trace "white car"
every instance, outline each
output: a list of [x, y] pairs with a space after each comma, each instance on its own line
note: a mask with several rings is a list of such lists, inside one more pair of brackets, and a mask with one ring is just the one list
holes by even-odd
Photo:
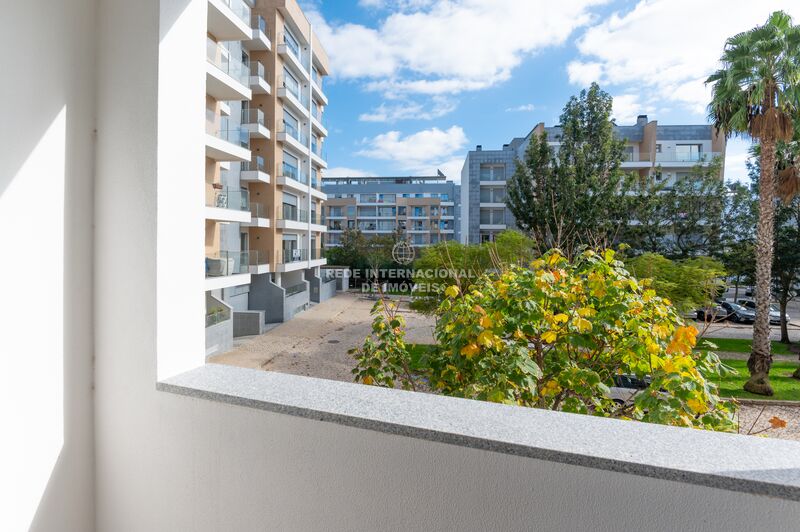
[[625, 405], [633, 403], [636, 396], [651, 385], [651, 378], [647, 375], [643, 380], [631, 374], [614, 375], [613, 381], [614, 385], [610, 387], [610, 392], [607, 396], [616, 403]]

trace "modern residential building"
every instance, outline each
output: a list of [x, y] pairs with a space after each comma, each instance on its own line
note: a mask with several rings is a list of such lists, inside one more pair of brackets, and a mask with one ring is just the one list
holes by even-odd
[[421, 247], [442, 241], [459, 239], [459, 211], [460, 186], [441, 175], [434, 176], [412, 177], [337, 177], [323, 178], [323, 190], [328, 198], [325, 208], [327, 227], [325, 248], [339, 246], [341, 235], [347, 229], [359, 229], [366, 235], [403, 234], [412, 246]]
[[[483, 150], [480, 145], [468, 153], [462, 170], [461, 187], [461, 242], [476, 243], [493, 240], [496, 234], [503, 230], [516, 227], [514, 217], [505, 205], [506, 182], [514, 173], [516, 159], [522, 159], [532, 136], [546, 133], [549, 144], [555, 148], [559, 147], [562, 130], [560, 126], [546, 127], [541, 122], [525, 137], [515, 138], [499, 150]], [[640, 115], [634, 125], [615, 127], [616, 134], [626, 141], [626, 159], [622, 165], [623, 170], [666, 181], [666, 186], [685, 175], [697, 164], [710, 163], [717, 155], [724, 161], [726, 140], [709, 125], [659, 125], [656, 120], [649, 121], [647, 115]], [[724, 178], [724, 165], [720, 177]]]
[[321, 280], [319, 267], [326, 263], [320, 252], [322, 234], [326, 231], [319, 217], [326, 196], [320, 189], [320, 176], [327, 164], [323, 145], [327, 132], [323, 117], [328, 101], [321, 81], [329, 72], [328, 57], [296, 0], [209, 0], [207, 23], [206, 126], [206, 249], [207, 355], [227, 350], [234, 336], [259, 334], [267, 323], [284, 321], [310, 304], [331, 297], [333, 284]]

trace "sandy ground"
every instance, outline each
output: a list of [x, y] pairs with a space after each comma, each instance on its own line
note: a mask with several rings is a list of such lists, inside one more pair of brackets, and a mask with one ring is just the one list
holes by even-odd
[[[273, 327], [266, 334], [237, 340], [234, 350], [210, 360], [215, 363], [351, 382], [354, 361], [348, 350], [361, 344], [372, 328], [370, 312], [374, 302], [360, 294], [343, 293], [300, 314], [290, 321]], [[762, 433], [763, 436], [800, 440], [800, 406], [762, 406], [743, 405], [740, 410], [740, 424], [742, 433], [755, 432], [769, 426], [769, 419], [775, 416], [787, 421], [787, 427]], [[433, 343], [433, 319], [408, 310], [406, 305], [401, 304], [401, 311], [408, 323], [407, 341], [411, 343]], [[752, 326], [715, 325], [705, 335], [717, 337], [752, 337]], [[746, 358], [746, 354], [719, 353], [722, 357]], [[796, 339], [800, 342], [800, 329], [795, 329]], [[787, 357], [793, 361], [797, 357]]]
[[[370, 312], [375, 302], [359, 294], [351, 293], [341, 293], [336, 297], [315, 306], [286, 323], [280, 324], [263, 335], [238, 341], [234, 350], [213, 358], [212, 362], [244, 367], [351, 382], [354, 359], [346, 352], [351, 348], [361, 345], [370, 332], [372, 319]], [[433, 344], [433, 319], [408, 310], [406, 305], [401, 304], [401, 311], [407, 322], [407, 342]]]

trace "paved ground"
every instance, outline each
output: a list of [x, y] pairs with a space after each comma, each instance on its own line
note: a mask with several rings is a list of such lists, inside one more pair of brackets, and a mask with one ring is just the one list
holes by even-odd
[[[234, 350], [211, 359], [216, 363], [352, 382], [353, 358], [346, 352], [351, 348], [361, 344], [371, 329], [370, 311], [374, 303], [360, 294], [346, 293], [318, 305], [287, 322], [273, 327], [264, 335], [237, 340]], [[740, 421], [742, 433], [756, 432], [769, 425], [769, 419], [776, 416], [787, 421], [787, 428], [762, 433], [766, 436], [800, 440], [800, 407], [769, 406], [763, 410], [760, 406], [745, 405], [741, 408]], [[407, 341], [414, 343], [433, 343], [433, 319], [408, 310], [406, 306], [400, 305], [408, 324]], [[713, 337], [747, 338], [752, 336], [752, 327], [729, 324], [715, 324], [705, 335]], [[793, 340], [800, 341], [800, 329], [794, 328]], [[727, 356], [746, 358], [746, 354], [723, 354]]]
[[[354, 361], [348, 350], [363, 343], [364, 338], [370, 333], [372, 320], [370, 313], [374, 302], [359, 294], [343, 293], [300, 314], [288, 322], [278, 325], [263, 335], [238, 341], [233, 351], [213, 358], [211, 362], [351, 382]], [[407, 322], [407, 341], [413, 343], [433, 343], [433, 319], [408, 310], [406, 306], [401, 304], [401, 311]]]

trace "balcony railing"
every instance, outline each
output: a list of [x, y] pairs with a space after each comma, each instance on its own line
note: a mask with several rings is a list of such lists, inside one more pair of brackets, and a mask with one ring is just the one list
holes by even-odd
[[278, 262], [282, 264], [287, 264], [299, 262], [303, 261], [307, 261], [309, 257], [308, 249], [283, 249], [278, 251]]
[[278, 209], [278, 214], [277, 219], [280, 220], [293, 221], [305, 223], [309, 221], [308, 211], [300, 209], [293, 205], [283, 204]]
[[232, 57], [230, 53], [225, 47], [209, 38], [207, 38], [207, 56], [208, 62], [212, 64], [221, 71], [227, 74], [245, 86], [249, 86], [249, 67], [242, 62]]
[[269, 173], [268, 165], [266, 161], [263, 156], [254, 155], [250, 162], [241, 162], [241, 171], [256, 171], [260, 172]]
[[248, 250], [249, 260], [249, 266], [260, 266], [269, 264], [269, 254], [267, 253], [256, 250]]
[[269, 218], [270, 214], [270, 210], [268, 209], [266, 205], [259, 203], [254, 203], [250, 202], [250, 210], [252, 217], [257, 218]]
[[222, 127], [215, 130], [210, 127], [207, 127], [207, 132], [212, 135], [222, 140], [243, 148], [249, 149], [250, 138], [249, 133], [244, 127], [227, 126], [227, 122], [223, 122]]
[[250, 210], [248, 191], [236, 188], [222, 188], [224, 189], [215, 190], [210, 204], [206, 206], [233, 210], [246, 211]]
[[306, 283], [298, 283], [300, 284], [293, 285], [285, 288], [285, 296], [287, 297], [301, 293], [306, 291]]
[[267, 128], [267, 124], [263, 110], [251, 108], [251, 109], [242, 109], [241, 124], [256, 124], [261, 125]]
[[251, 20], [252, 28], [256, 29], [262, 32], [269, 40], [269, 33], [268, 29], [267, 22], [261, 15], [254, 15]]
[[306, 54], [301, 51], [299, 46], [286, 37], [286, 33], [280, 33], [278, 37], [278, 43], [285, 44], [290, 53], [299, 61], [305, 71], [308, 72], [310, 69], [310, 64], [309, 59]]
[[238, 274], [244, 274], [249, 272], [250, 257], [248, 252], [219, 251], [211, 254], [207, 254], [205, 259], [206, 277], [215, 277], [228, 276]]
[[656, 153], [656, 162], [710, 162], [715, 158], [722, 157], [722, 153], [718, 152], [685, 153], [670, 152]]
[[251, 19], [251, 7], [243, 0], [221, 0], [224, 4], [228, 5], [237, 17], [247, 24], [249, 24]]
[[317, 72], [317, 70], [312, 68], [312, 79], [319, 89], [322, 90], [323, 86], [323, 79], [321, 75]]
[[301, 170], [298, 170], [298, 168], [284, 162], [281, 169], [281, 175], [288, 178], [292, 179], [302, 184], [308, 185], [308, 177], [307, 173]]
[[307, 134], [300, 130], [296, 127], [284, 121], [279, 132], [280, 133], [284, 133], [289, 136], [293, 138], [305, 147], [308, 145], [307, 139], [308, 140]]
[[229, 320], [231, 317], [231, 312], [229, 308], [224, 306], [220, 306], [208, 310], [206, 314], [206, 328], [210, 327], [219, 323]]
[[309, 97], [306, 90], [302, 90], [302, 87], [293, 79], [282, 76], [278, 76], [278, 87], [285, 88], [294, 98], [300, 102], [302, 109], [307, 109], [309, 106]]
[[310, 252], [311, 261], [312, 260], [319, 260], [325, 258], [325, 250], [321, 248], [312, 248]]
[[259, 61], [250, 61], [250, 75], [256, 77], [260, 78], [267, 81], [266, 74], [266, 70], [263, 64]]
[[318, 123], [322, 124], [322, 126], [327, 128], [327, 120], [326, 120], [323, 112], [319, 106], [312, 106], [311, 111], [312, 116]]
[[312, 138], [311, 147], [312, 152], [323, 160], [327, 160], [327, 151], [323, 143], [317, 141]]

